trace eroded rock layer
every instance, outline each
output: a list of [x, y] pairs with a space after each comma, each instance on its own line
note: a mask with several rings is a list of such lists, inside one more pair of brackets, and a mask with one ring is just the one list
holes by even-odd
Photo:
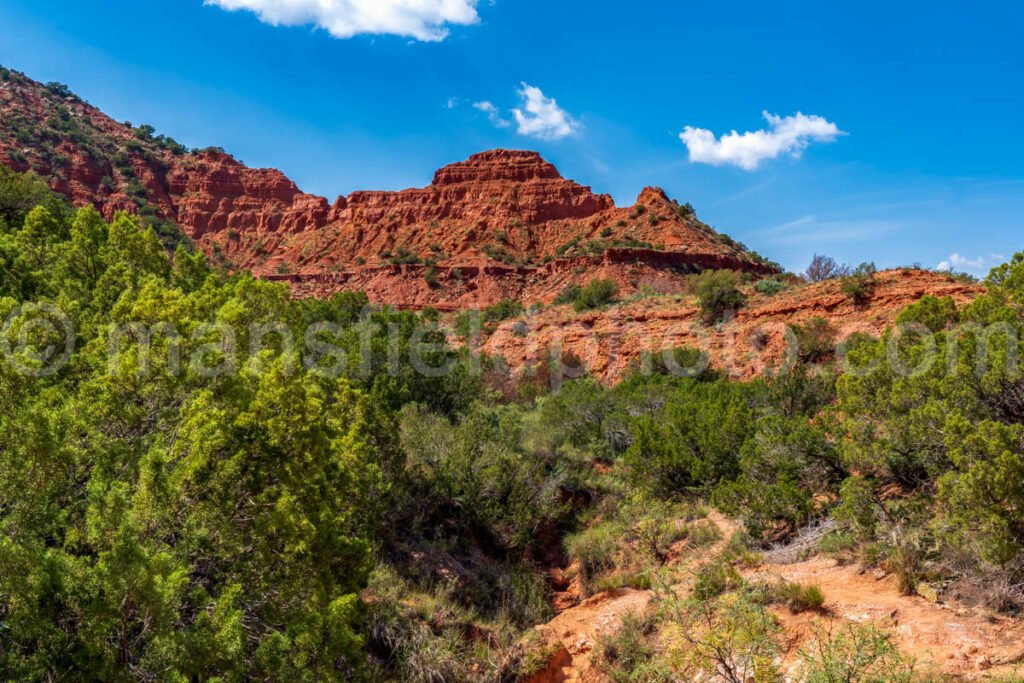
[[679, 205], [658, 188], [645, 188], [633, 207], [617, 208], [612, 199], [564, 177], [535, 151], [490, 150], [437, 170], [430, 186], [400, 191], [358, 191], [332, 201], [306, 193], [278, 170], [249, 168], [220, 149], [189, 150], [149, 128], [115, 121], [58, 84], [42, 85], [18, 73], [0, 69], [0, 160], [18, 171], [35, 171], [76, 205], [93, 204], [109, 218], [117, 211], [139, 212], [149, 224], [176, 224], [217, 262], [290, 281], [299, 293], [321, 296], [343, 288], [364, 287], [375, 301], [412, 306], [486, 305], [506, 295], [546, 301], [564, 280], [584, 281], [600, 272], [628, 288], [636, 284], [624, 274], [639, 267], [653, 278], [676, 282], [684, 274], [711, 266], [762, 274], [773, 272], [771, 264], [699, 221], [690, 205]]

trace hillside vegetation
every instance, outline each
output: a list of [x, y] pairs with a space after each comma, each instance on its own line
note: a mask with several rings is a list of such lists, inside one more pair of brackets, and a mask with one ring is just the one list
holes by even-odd
[[[827, 330], [810, 325], [794, 331], [812, 350], [786, 375], [732, 383], [712, 370], [674, 378], [671, 364], [648, 363], [612, 388], [584, 376], [552, 389], [550, 368], [539, 364], [520, 377], [499, 377], [493, 361], [450, 346], [434, 315], [367, 308], [365, 295], [344, 292], [327, 299], [294, 300], [285, 286], [219, 270], [182, 242], [170, 256], [154, 230], [122, 212], [108, 222], [92, 208], [71, 209], [37, 178], [0, 169], [0, 675], [9, 680], [292, 680], [513, 681], [541, 671], [551, 655], [532, 627], [552, 619], [559, 600], [633, 587], [660, 593], [653, 610], [624, 626], [598, 653], [605, 676], [618, 681], [780, 680], [781, 628], [774, 607], [813, 613], [828, 599], [809, 585], [760, 585], [740, 575], [763, 551], [823, 522], [827, 531], [804, 548], [895, 573], [904, 592], [971, 600], [1010, 614], [1024, 607], [1024, 376], [1017, 362], [1024, 328], [1024, 253], [991, 273], [985, 294], [966, 306], [928, 296], [900, 314], [901, 332], [852, 338], [845, 367], [819, 342]], [[823, 634], [796, 674], [802, 680], [918, 680], [923, 674], [880, 627]], [[715, 557], [699, 566], [686, 599], [670, 590], [680, 563], [713, 547]], [[742, 532], [727, 539], [708, 519], [708, 505], [740, 521]], [[721, 296], [708, 284], [708, 324], [714, 324]], [[719, 293], [728, 276], [706, 276]], [[693, 360], [694, 350], [677, 349], [675, 358]]]

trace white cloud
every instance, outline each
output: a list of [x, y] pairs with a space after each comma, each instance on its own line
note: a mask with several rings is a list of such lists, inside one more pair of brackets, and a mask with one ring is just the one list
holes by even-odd
[[517, 124], [517, 132], [521, 135], [546, 140], [558, 140], [578, 133], [581, 127], [579, 123], [557, 104], [555, 99], [546, 97], [539, 88], [523, 83], [519, 93], [523, 100], [523, 109], [514, 109], [512, 112]]
[[755, 170], [765, 161], [787, 154], [797, 158], [813, 142], [831, 142], [844, 133], [835, 124], [819, 116], [808, 116], [798, 112], [792, 116], [782, 117], [766, 112], [762, 113], [769, 125], [769, 129], [739, 133], [734, 130], [717, 138], [712, 131], [688, 126], [679, 137], [688, 148], [690, 161], [715, 165], [733, 165], [749, 171]]
[[327, 31], [334, 37], [343, 39], [362, 34], [385, 34], [409, 37], [423, 41], [441, 41], [448, 36], [448, 25], [470, 25], [478, 23], [480, 19], [476, 10], [477, 0], [204, 0], [204, 4], [218, 6], [228, 10], [248, 10], [256, 13], [261, 21], [276, 26], [315, 25]]
[[486, 113], [492, 124], [500, 128], [506, 128], [512, 124], [502, 117], [501, 113], [498, 107], [489, 101], [481, 101], [473, 104], [474, 108], [482, 112]]
[[959, 271], [966, 272], [983, 273], [1006, 261], [1006, 256], [999, 254], [991, 253], [987, 256], [983, 256], [975, 258], [966, 257], [958, 253], [952, 253], [948, 259], [941, 262], [936, 266], [936, 270], [948, 272]]

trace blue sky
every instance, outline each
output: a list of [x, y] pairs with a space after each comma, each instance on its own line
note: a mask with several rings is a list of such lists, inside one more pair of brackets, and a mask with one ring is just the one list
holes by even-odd
[[981, 274], [994, 262], [1024, 247], [1024, 4], [1011, 0], [828, 3], [800, 0], [717, 3], [683, 0], [624, 3], [599, 0], [333, 0], [333, 11], [318, 0], [172, 0], [161, 2], [4, 0], [0, 7], [0, 63], [43, 81], [60, 80], [117, 119], [150, 124], [190, 146], [221, 145], [250, 165], [279, 167], [305, 190], [331, 197], [357, 189], [397, 189], [428, 184], [435, 168], [491, 147], [537, 149], [569, 176], [628, 205], [646, 184], [662, 185], [673, 197], [694, 203], [702, 219], [796, 271], [818, 251], [848, 262], [875, 261], [881, 266], [948, 263]]

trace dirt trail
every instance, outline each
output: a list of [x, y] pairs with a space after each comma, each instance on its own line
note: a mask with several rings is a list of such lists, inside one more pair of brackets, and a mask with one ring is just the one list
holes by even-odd
[[844, 622], [871, 622], [891, 629], [902, 652], [937, 668], [941, 674], [963, 680], [981, 680], [995, 676], [1015, 675], [1024, 670], [1021, 665], [1024, 652], [1024, 621], [954, 604], [936, 604], [919, 597], [908, 597], [899, 593], [895, 576], [865, 572], [854, 565], [842, 566], [832, 559], [814, 558], [800, 563], [785, 565], [768, 565], [746, 574], [748, 579], [784, 579], [806, 585], [812, 584], [820, 587], [826, 599], [824, 616], [806, 614], [795, 616], [784, 610], [778, 612], [781, 623], [785, 627], [790, 645], [787, 664], [798, 661], [797, 649], [813, 637], [814, 621], [836, 624]]
[[[545, 669], [529, 678], [529, 683], [597, 683], [607, 681], [591, 660], [593, 651], [602, 637], [615, 633], [620, 627], [625, 616], [632, 614], [642, 615], [655, 595], [653, 590], [620, 589], [616, 591], [600, 593], [561, 613], [545, 625], [537, 628], [544, 643], [549, 643], [555, 653]], [[721, 552], [736, 527], [731, 521], [713, 511], [708, 517], [722, 533], [722, 538], [698, 558], [690, 561], [694, 569]], [[686, 590], [682, 585], [674, 588], [677, 593]]]
[[[787, 610], [776, 610], [786, 634], [784, 668], [794, 668], [799, 662], [799, 650], [813, 639], [816, 626], [838, 626], [848, 622], [870, 622], [892, 630], [902, 651], [954, 680], [975, 680], [1024, 675], [1024, 620], [998, 616], [954, 604], [934, 604], [922, 598], [900, 595], [894, 577], [861, 571], [857, 566], [843, 566], [830, 559], [817, 558], [794, 564], [767, 564], [743, 574], [749, 581], [781, 579], [820, 586], [826, 598], [824, 614], [791, 615]], [[652, 591], [626, 589], [596, 595], [565, 611], [537, 630], [553, 652], [547, 667], [530, 678], [528, 683], [599, 683], [607, 680], [592, 662], [592, 653], [601, 637], [616, 632], [626, 614], [642, 614], [656, 594]], [[732, 521], [712, 512], [710, 520], [721, 530], [723, 539], [690, 562], [694, 570], [718, 554], [737, 527]], [[673, 588], [683, 598], [686, 585]]]

